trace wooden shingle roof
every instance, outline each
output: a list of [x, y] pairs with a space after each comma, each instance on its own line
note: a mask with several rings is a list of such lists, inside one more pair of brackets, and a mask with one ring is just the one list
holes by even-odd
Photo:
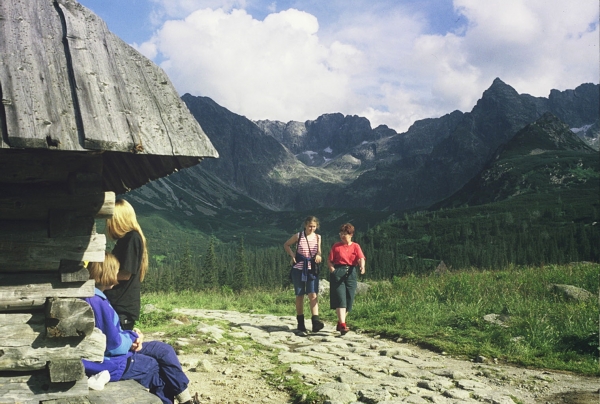
[[0, 151], [12, 149], [45, 149], [51, 151], [101, 152], [105, 163], [103, 181], [105, 190], [121, 193], [199, 162], [202, 158], [219, 156], [217, 152], [200, 126], [180, 98], [164, 71], [108, 30], [106, 24], [88, 9], [73, 0], [0, 0], [0, 94], [2, 101], [0, 112]]

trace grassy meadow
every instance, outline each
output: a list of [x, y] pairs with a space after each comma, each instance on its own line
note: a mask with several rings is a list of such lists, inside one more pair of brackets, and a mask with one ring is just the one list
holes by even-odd
[[[566, 265], [550, 265], [535, 267], [513, 267], [492, 271], [470, 270], [448, 271], [440, 274], [396, 276], [390, 281], [368, 282], [371, 286], [368, 292], [357, 296], [355, 307], [348, 317], [348, 323], [353, 330], [380, 335], [384, 338], [401, 339], [453, 356], [472, 359], [479, 355], [502, 362], [521, 366], [569, 371], [587, 375], [600, 375], [598, 358], [599, 326], [599, 294], [600, 264], [590, 263], [575, 263]], [[140, 327], [149, 331], [166, 330], [169, 318], [178, 316], [168, 312], [175, 308], [196, 308], [229, 310], [295, 316], [292, 286], [270, 290], [251, 290], [233, 293], [227, 286], [219, 290], [187, 291], [172, 293], [144, 293], [141, 304], [152, 304], [167, 311], [167, 314], [156, 312], [142, 315]], [[585, 289], [596, 296], [582, 302], [573, 302], [548, 290], [550, 284], [569, 284]], [[335, 323], [335, 312], [329, 309], [329, 296], [324, 294], [321, 298], [320, 313], [325, 322]], [[487, 314], [506, 315], [504, 325], [493, 324], [482, 319]], [[305, 312], [310, 312], [306, 303]]]

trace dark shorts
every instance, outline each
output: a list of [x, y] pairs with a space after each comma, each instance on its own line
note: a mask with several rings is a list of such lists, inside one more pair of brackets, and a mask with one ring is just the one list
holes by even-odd
[[295, 295], [298, 296], [304, 295], [312, 293], [318, 294], [319, 286], [319, 278], [315, 276], [312, 280], [310, 275], [309, 277], [308, 275], [306, 283], [302, 281], [302, 270], [291, 268], [292, 278], [292, 282], [294, 287]]
[[338, 266], [330, 275], [330, 309], [345, 308], [347, 312], [351, 311], [357, 286], [357, 277], [358, 267], [346, 266]]

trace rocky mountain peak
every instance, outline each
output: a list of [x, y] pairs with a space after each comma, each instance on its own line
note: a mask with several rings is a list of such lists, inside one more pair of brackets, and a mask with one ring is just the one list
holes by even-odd
[[322, 166], [335, 157], [345, 154], [357, 145], [398, 134], [393, 130], [383, 124], [373, 130], [367, 118], [354, 115], [344, 115], [340, 113], [321, 114], [317, 119], [304, 122], [291, 121], [286, 124], [278, 121], [261, 120], [255, 122], [264, 132], [278, 140], [293, 153], [304, 164], [317, 167]]
[[566, 123], [572, 128], [579, 128], [592, 122], [598, 122], [600, 99], [600, 93], [597, 85], [590, 83], [584, 83], [572, 90], [559, 91], [555, 89], [551, 90], [548, 100], [549, 105], [553, 113], [562, 121]]
[[566, 151], [580, 151], [586, 153], [592, 153], [596, 152], [570, 130], [568, 126], [552, 113], [546, 112], [544, 115], [534, 122], [526, 126], [516, 134], [513, 138], [504, 148], [505, 153], [513, 152], [520, 153], [525, 155], [542, 153], [561, 150]]
[[476, 113], [480, 110], [486, 110], [495, 109], [499, 107], [510, 107], [511, 103], [521, 104], [522, 100], [518, 92], [512, 87], [508, 85], [498, 78], [496, 78], [488, 89], [485, 90], [481, 98], [471, 112]]

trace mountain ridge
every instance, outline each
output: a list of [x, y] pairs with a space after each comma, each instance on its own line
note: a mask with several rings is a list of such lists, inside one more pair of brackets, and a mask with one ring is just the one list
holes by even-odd
[[303, 122], [251, 121], [220, 106], [208, 97], [197, 97], [185, 94], [182, 98], [211, 140], [221, 157], [196, 166], [131, 192], [130, 197], [147, 208], [167, 210], [186, 221], [197, 223], [224, 215], [230, 218], [256, 211], [257, 220], [266, 220], [271, 212], [308, 212], [325, 209], [343, 211], [360, 209], [394, 214], [427, 208], [449, 197], [459, 190], [486, 167], [500, 146], [507, 143], [517, 132], [549, 112], [566, 120], [567, 127], [580, 129], [577, 134], [582, 139], [591, 133], [598, 138], [598, 112], [593, 122], [593, 105], [598, 105], [600, 86], [587, 83], [566, 92], [553, 90], [548, 98], [520, 94], [500, 79], [495, 79], [470, 112], [453, 111], [438, 118], [430, 118], [417, 121], [404, 133], [398, 133], [383, 124], [373, 129], [366, 118], [338, 113], [322, 115], [315, 120]]

